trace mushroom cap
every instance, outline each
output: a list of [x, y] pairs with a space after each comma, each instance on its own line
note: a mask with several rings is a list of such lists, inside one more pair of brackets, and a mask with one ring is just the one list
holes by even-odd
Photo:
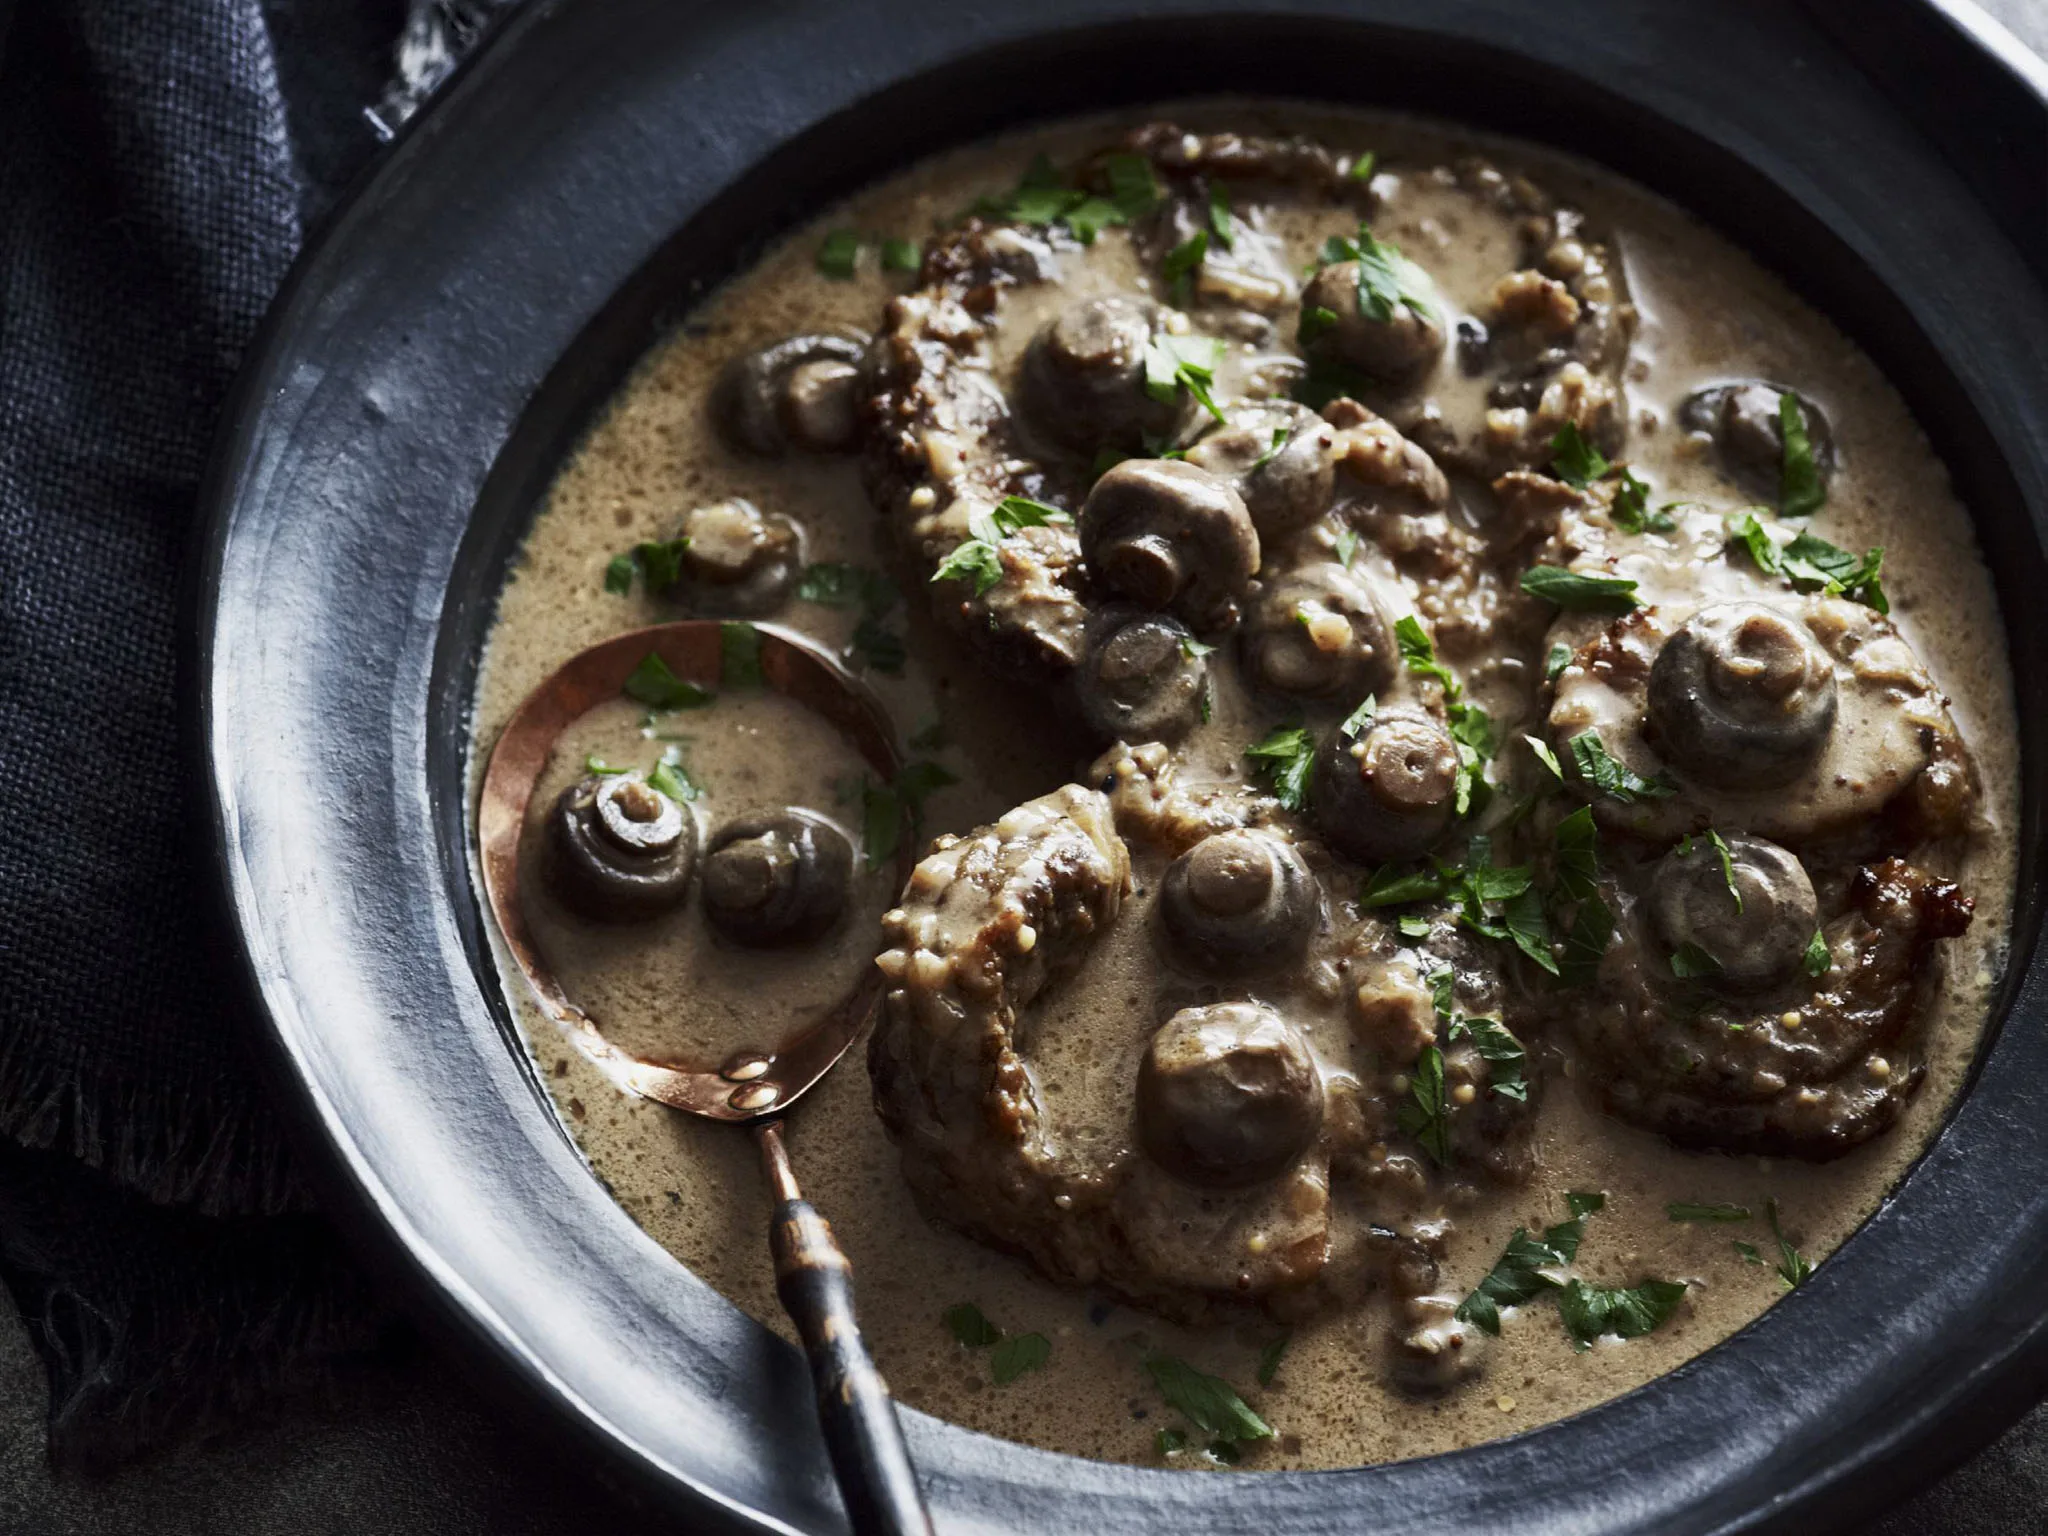
[[1074, 676], [1074, 695], [1080, 713], [1090, 728], [1107, 740], [1175, 742], [1198, 722], [1207, 685], [1207, 660], [1186, 627], [1168, 615], [1114, 610], [1093, 626], [1086, 653]]
[[1445, 333], [1434, 312], [1425, 316], [1406, 303], [1395, 303], [1384, 320], [1364, 312], [1359, 300], [1359, 263], [1355, 260], [1329, 264], [1319, 269], [1304, 287], [1300, 304], [1304, 314], [1321, 308], [1337, 318], [1307, 345], [1307, 350], [1350, 364], [1373, 378], [1392, 383], [1409, 381], [1433, 364], [1445, 348]]
[[687, 541], [681, 565], [690, 579], [696, 605], [736, 614], [772, 613], [788, 600], [802, 563], [802, 536], [796, 525], [780, 514], [765, 514], [744, 498], [730, 498], [691, 509], [684, 517], [678, 535]]
[[1160, 312], [1154, 303], [1133, 297], [1114, 295], [1086, 299], [1065, 308], [1041, 329], [1026, 349], [1019, 379], [1019, 399], [1027, 419], [1062, 446], [1086, 455], [1105, 447], [1139, 450], [1148, 438], [1160, 441], [1177, 435], [1186, 420], [1190, 403], [1178, 394], [1166, 402], [1153, 398], [1146, 388], [1145, 356]]
[[1273, 399], [1232, 407], [1229, 423], [1207, 434], [1186, 453], [1185, 461], [1224, 479], [1239, 493], [1262, 541], [1274, 541], [1300, 531], [1321, 517], [1331, 504], [1335, 481], [1336, 429], [1303, 404]]
[[698, 836], [695, 819], [674, 800], [652, 787], [641, 773], [588, 776], [565, 789], [548, 816], [547, 875], [554, 893], [573, 913], [596, 922], [628, 922], [646, 919], [679, 905], [687, 896], [697, 854]]
[[1321, 887], [1292, 845], [1266, 831], [1233, 828], [1207, 837], [1169, 864], [1159, 888], [1161, 922], [1177, 953], [1196, 968], [1211, 972], [1274, 968], [1299, 958], [1322, 919]]
[[1259, 540], [1243, 501], [1228, 483], [1194, 465], [1174, 460], [1130, 459], [1113, 466], [1096, 481], [1081, 511], [1078, 528], [1083, 555], [1091, 574], [1104, 586], [1146, 609], [1174, 612], [1200, 632], [1235, 622], [1238, 601], [1260, 564]]
[[1799, 618], [1756, 603], [1735, 602], [1712, 605], [1692, 615], [1662, 646], [1649, 674], [1647, 723], [1661, 754], [1688, 776], [1717, 787], [1734, 789], [1781, 785], [1797, 777], [1823, 750], [1837, 714], [1837, 686], [1832, 659]]
[[1141, 1060], [1136, 1093], [1138, 1139], [1148, 1158], [1183, 1182], [1214, 1189], [1240, 1189], [1278, 1176], [1313, 1143], [1324, 1115], [1324, 1089], [1312, 1054], [1301, 1032], [1263, 1004], [1233, 1002], [1180, 1010], [1155, 1032]]
[[1383, 608], [1367, 582], [1335, 562], [1317, 562], [1263, 584], [1249, 606], [1240, 642], [1248, 676], [1262, 688], [1294, 697], [1355, 699], [1385, 690], [1395, 681], [1398, 651]]
[[1371, 863], [1416, 857], [1443, 835], [1454, 817], [1456, 784], [1460, 765], [1456, 744], [1442, 725], [1421, 713], [1403, 710], [1380, 713], [1352, 740], [1334, 731], [1320, 747], [1312, 776], [1311, 811], [1325, 839], [1340, 852], [1357, 861]]
[[857, 446], [860, 367], [869, 338], [857, 334], [801, 333], [732, 358], [722, 370], [709, 398], [713, 419], [727, 441], [742, 451], [766, 457], [778, 457], [793, 447], [812, 452], [845, 452]]
[[704, 910], [707, 921], [723, 935], [745, 945], [763, 947], [813, 940], [831, 928], [845, 909], [852, 873], [852, 844], [836, 827], [807, 811], [791, 807], [772, 814], [737, 819], [718, 830], [707, 847], [702, 876]]
[[1719, 967], [1713, 983], [1731, 991], [1761, 990], [1792, 978], [1798, 971], [1818, 925], [1817, 897], [1800, 859], [1780, 845], [1760, 838], [1739, 835], [1726, 838], [1727, 866], [1711, 838], [1696, 837], [1673, 848], [1660, 859], [1651, 880], [1648, 906], [1661, 937], [1674, 950], [1690, 944], [1705, 952]]

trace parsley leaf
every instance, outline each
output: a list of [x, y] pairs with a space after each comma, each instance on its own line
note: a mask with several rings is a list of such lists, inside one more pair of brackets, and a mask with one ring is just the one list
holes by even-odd
[[1675, 521], [1667, 507], [1652, 511], [1648, 507], [1649, 486], [1635, 475], [1631, 469], [1624, 467], [1610, 509], [1610, 514], [1616, 526], [1626, 533], [1634, 534], [1670, 532], [1676, 527]]
[[1826, 492], [1814, 457], [1801, 399], [1789, 389], [1779, 396], [1779, 422], [1782, 440], [1782, 457], [1780, 475], [1780, 514], [1787, 517], [1806, 517], [1818, 510], [1825, 500]]
[[1442, 1052], [1432, 1044], [1422, 1051], [1411, 1073], [1409, 1095], [1397, 1108], [1396, 1120], [1400, 1130], [1414, 1139], [1439, 1166], [1450, 1166], [1451, 1156], [1448, 1095], [1446, 1091]]
[[623, 552], [611, 558], [606, 567], [603, 583], [604, 591], [614, 595], [625, 595], [630, 592], [636, 563], [631, 552]]
[[1736, 882], [1733, 869], [1731, 852], [1726, 842], [1716, 830], [1710, 828], [1705, 835], [1716, 853], [1721, 867], [1725, 887], [1732, 898], [1736, 912], [1740, 915], [1744, 910], [1744, 898]]
[[1314, 759], [1315, 743], [1307, 728], [1298, 725], [1277, 727], [1265, 737], [1245, 748], [1245, 755], [1263, 776], [1276, 799], [1287, 809], [1300, 810], [1304, 804]]
[[1232, 1444], [1271, 1438], [1274, 1432], [1241, 1398], [1226, 1381], [1201, 1371], [1176, 1357], [1155, 1353], [1144, 1358], [1144, 1367], [1165, 1401], [1201, 1433]]
[[[1297, 327], [1296, 339], [1299, 345], [1307, 346], [1336, 326], [1339, 318], [1336, 312], [1325, 306], [1313, 305], [1303, 308]], [[1333, 391], [1329, 398], [1349, 391], [1341, 388]]]
[[1525, 734], [1523, 738], [1537, 760], [1554, 780], [1561, 783], [1564, 776], [1562, 767], [1554, 751], [1548, 743], [1535, 735]]
[[1752, 511], [1730, 518], [1727, 525], [1731, 538], [1745, 547], [1755, 565], [1768, 574], [1784, 576], [1799, 591], [1819, 590], [1848, 597], [1881, 613], [1889, 613], [1889, 602], [1880, 582], [1884, 553], [1883, 547], [1872, 547], [1860, 558], [1804, 530], [1781, 548]]
[[1662, 770], [1653, 778], [1644, 778], [1608, 754], [1596, 731], [1588, 730], [1570, 739], [1568, 744], [1575, 769], [1582, 780], [1597, 792], [1624, 804], [1668, 796], [1676, 792], [1677, 785]]
[[837, 280], [851, 279], [855, 274], [860, 248], [860, 237], [855, 231], [843, 229], [829, 233], [819, 247], [816, 256], [817, 270], [826, 277]]
[[1518, 1227], [1490, 1272], [1457, 1308], [1455, 1316], [1496, 1337], [1500, 1335], [1500, 1307], [1521, 1305], [1548, 1290], [1561, 1289], [1566, 1283], [1565, 1271], [1575, 1259], [1584, 1234], [1586, 1217], [1604, 1207], [1604, 1195], [1574, 1192], [1567, 1195], [1568, 1220], [1548, 1227], [1541, 1238], [1531, 1238], [1526, 1229]]
[[1118, 153], [1104, 157], [1103, 168], [1109, 187], [1109, 199], [1126, 219], [1134, 220], [1149, 212], [1164, 199], [1150, 162], [1143, 156], [1130, 153]]
[[1580, 806], [1559, 822], [1553, 832], [1557, 886], [1569, 900], [1583, 901], [1598, 895], [1598, 834], [1591, 807]]
[[610, 764], [595, 754], [586, 756], [585, 769], [587, 773], [603, 776], [613, 776], [629, 772], [627, 768]]
[[1358, 156], [1346, 174], [1348, 179], [1364, 181], [1370, 181], [1376, 166], [1377, 156], [1375, 151], [1365, 151]]
[[1377, 714], [1376, 695], [1369, 695], [1345, 719], [1339, 726], [1339, 735], [1346, 741], [1355, 740]]
[[[1249, 467], [1248, 474], [1261, 469], [1275, 457], [1291, 438], [1290, 428], [1283, 426], [1273, 428], [1270, 444]], [[1345, 534], [1349, 534], [1355, 550], [1357, 534], [1347, 527], [1336, 536], [1340, 544]], [[1340, 563], [1349, 564], [1348, 556], [1340, 556]]]
[[1667, 1218], [1674, 1222], [1720, 1223], [1746, 1221], [1752, 1219], [1752, 1212], [1748, 1207], [1730, 1203], [1699, 1203], [1671, 1202], [1666, 1205]]
[[994, 1345], [990, 1355], [991, 1372], [995, 1385], [1007, 1385], [1026, 1373], [1042, 1368], [1048, 1362], [1051, 1352], [1051, 1342], [1042, 1333], [1033, 1332], [1006, 1336]]
[[1254, 1376], [1260, 1386], [1270, 1386], [1275, 1377], [1282, 1358], [1291, 1338], [1291, 1333], [1283, 1332], [1262, 1349]]
[[1670, 1318], [1689, 1287], [1683, 1282], [1650, 1279], [1630, 1288], [1610, 1288], [1591, 1285], [1576, 1278], [1570, 1281], [1558, 1299], [1560, 1316], [1576, 1350], [1587, 1351], [1597, 1339], [1608, 1334], [1624, 1339], [1639, 1337], [1655, 1330]]
[[1585, 573], [1551, 565], [1536, 565], [1524, 572], [1520, 584], [1523, 591], [1550, 602], [1567, 611], [1585, 612], [1627, 613], [1640, 605], [1636, 593], [1637, 584], [1633, 579]]
[[1776, 1270], [1786, 1290], [1794, 1288], [1812, 1274], [1813, 1266], [1785, 1236], [1781, 1228], [1778, 1201], [1772, 1196], [1766, 1203], [1767, 1219], [1777, 1246], [1779, 1259]]
[[1221, 181], [1211, 181], [1208, 192], [1208, 214], [1209, 228], [1218, 244], [1225, 250], [1234, 249], [1234, 221], [1228, 189]]
[[1378, 240], [1367, 225], [1361, 224], [1354, 241], [1333, 235], [1327, 243], [1322, 257], [1325, 265], [1351, 260], [1357, 264], [1356, 302], [1359, 315], [1379, 323], [1391, 319], [1397, 306], [1407, 308], [1423, 321], [1435, 321], [1436, 311], [1428, 296], [1433, 291], [1429, 276], [1391, 243]]
[[1556, 643], [1551, 646], [1546, 657], [1544, 674], [1546, 682], [1555, 683], [1569, 665], [1573, 654], [1570, 647], [1562, 643]]
[[1672, 975], [1679, 980], [1693, 980], [1713, 977], [1720, 974], [1722, 968], [1719, 962], [1698, 944], [1688, 941], [1672, 952], [1668, 962]]
[[981, 1348], [994, 1344], [1003, 1337], [1002, 1330], [992, 1323], [975, 1303], [963, 1302], [948, 1308], [943, 1315], [946, 1326], [958, 1343], [967, 1348]]
[[979, 539], [971, 538], [954, 547], [939, 563], [930, 579], [934, 583], [949, 580], [969, 581], [976, 597], [983, 596], [1001, 581], [1004, 567], [994, 546]]
[[761, 647], [760, 633], [751, 622], [728, 620], [720, 623], [720, 666], [721, 686], [730, 689], [761, 686], [763, 682], [760, 651]]
[[1440, 681], [1449, 696], [1460, 687], [1451, 671], [1436, 659], [1433, 642], [1414, 615], [1408, 614], [1398, 619], [1395, 626], [1397, 643], [1403, 660], [1410, 671]]
[[1559, 977], [1567, 986], [1589, 986], [1595, 979], [1614, 930], [1613, 911], [1595, 895], [1580, 902], [1571, 928], [1564, 939], [1560, 961]]
[[921, 828], [924, 800], [934, 789], [957, 782], [957, 776], [939, 764], [925, 759], [908, 762], [890, 784], [879, 784], [863, 779], [860, 790], [863, 816], [863, 855], [869, 868], [878, 868], [892, 860], [906, 831], [914, 837]]
[[621, 691], [627, 696], [656, 709], [673, 709], [701, 707], [712, 703], [714, 695], [695, 684], [677, 676], [657, 653], [649, 652], [626, 679]]
[[1765, 1262], [1756, 1245], [1742, 1240], [1734, 1240], [1732, 1246], [1745, 1263], [1762, 1266]]
[[1805, 974], [1814, 979], [1824, 975], [1832, 968], [1832, 957], [1824, 932], [1817, 928], [1803, 955], [1802, 963]]
[[1433, 642], [1413, 613], [1400, 616], [1395, 625], [1396, 645], [1409, 672], [1436, 680], [1443, 687], [1450, 733], [1459, 748], [1460, 770], [1455, 790], [1454, 810], [1461, 817], [1469, 812], [1485, 792], [1484, 762], [1494, 754], [1495, 742], [1491, 720], [1482, 708], [1464, 702], [1462, 686], [1451, 670], [1436, 658]]
[[1446, 889], [1446, 877], [1441, 869], [1422, 869], [1404, 873], [1392, 865], [1386, 865], [1373, 873], [1361, 888], [1359, 903], [1368, 909], [1405, 904], [1414, 901], [1442, 897]]
[[1072, 522], [1072, 516], [1062, 508], [1019, 496], [1007, 496], [987, 515], [986, 526], [972, 529], [989, 543], [1014, 534], [1025, 528]]
[[916, 242], [901, 237], [893, 237], [882, 240], [880, 257], [881, 265], [885, 270], [908, 273], [918, 273], [922, 264], [922, 250]]
[[1348, 568], [1351, 564], [1359, 543], [1359, 536], [1355, 529], [1347, 526], [1338, 531], [1333, 540], [1333, 550], [1338, 564]]
[[1497, 1019], [1464, 1015], [1455, 1007], [1454, 974], [1447, 966], [1428, 975], [1434, 1009], [1446, 1021], [1448, 1039], [1469, 1038], [1482, 1059], [1489, 1063], [1489, 1091], [1505, 1098], [1527, 1102], [1526, 1051], [1519, 1040]]
[[907, 646], [904, 638], [888, 628], [877, 618], [865, 615], [858, 623], [850, 639], [851, 651], [867, 668], [892, 676], [901, 676], [907, 660]]
[[1206, 258], [1211, 238], [1207, 230], [1197, 230], [1194, 234], [1168, 252], [1162, 262], [1162, 275], [1176, 304], [1185, 307], [1191, 295], [1195, 274]]
[[1567, 421], [1552, 438], [1550, 466], [1563, 481], [1582, 491], [1610, 469], [1609, 461], [1587, 440], [1576, 424]]
[[1147, 392], [1161, 403], [1171, 402], [1183, 388], [1219, 423], [1226, 419], [1210, 394], [1216, 368], [1220, 366], [1226, 348], [1221, 339], [1193, 334], [1179, 336], [1161, 332], [1148, 342], [1144, 360]]
[[867, 613], [880, 616], [893, 608], [898, 596], [895, 586], [885, 575], [872, 569], [847, 563], [824, 562], [807, 565], [801, 573], [795, 587], [795, 596], [801, 600], [836, 608], [860, 607]]
[[680, 803], [689, 803], [701, 798], [703, 791], [683, 765], [680, 747], [672, 745], [665, 749], [656, 766], [649, 775], [648, 782], [651, 787]]

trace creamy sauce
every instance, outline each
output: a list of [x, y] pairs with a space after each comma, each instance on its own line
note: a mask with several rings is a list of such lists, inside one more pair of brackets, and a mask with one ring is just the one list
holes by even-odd
[[[1578, 161], [1400, 119], [1313, 111], [1283, 119], [1336, 145], [1377, 148], [1391, 195], [1374, 226], [1432, 269], [1451, 308], [1476, 308], [1490, 279], [1514, 264], [1503, 235], [1415, 172], [1475, 150], [1534, 175], [1609, 233], [1642, 318], [1630, 371], [1630, 462], [1661, 499], [1741, 500], [1671, 414], [1694, 386], [1740, 376], [1795, 382], [1832, 419], [1841, 463], [1814, 531], [1848, 549], [1883, 543], [1894, 620], [1946, 694], [1985, 783], [1983, 835], [1941, 854], [1978, 904], [1970, 932], [1944, 946], [1924, 1086], [1891, 1133], [1826, 1166], [1683, 1151], [1599, 1114], [1548, 1054], [1532, 1181], [1459, 1212], [1441, 1288], [1462, 1295], [1486, 1273], [1512, 1230], [1561, 1221], [1565, 1190], [1604, 1190], [1577, 1262], [1587, 1280], [1622, 1285], [1653, 1275], [1690, 1284], [1676, 1317], [1650, 1336], [1575, 1353], [1548, 1302], [1510, 1313], [1484, 1378], [1449, 1397], [1419, 1401], [1391, 1390], [1378, 1367], [1384, 1312], [1341, 1312], [1295, 1330], [1269, 1386], [1253, 1382], [1272, 1322], [1197, 1333], [1049, 1281], [918, 1213], [875, 1113], [858, 1053], [818, 1087], [791, 1119], [798, 1174], [852, 1256], [870, 1344], [901, 1400], [969, 1427], [1088, 1457], [1155, 1463], [1154, 1430], [1174, 1421], [1138, 1364], [1161, 1348], [1232, 1381], [1278, 1433], [1246, 1455], [1255, 1468], [1346, 1466], [1448, 1451], [1575, 1413], [1662, 1374], [1746, 1324], [1784, 1293], [1773, 1269], [1744, 1261], [1735, 1240], [1774, 1252], [1763, 1224], [1679, 1224], [1665, 1218], [1665, 1202], [1781, 1203], [1787, 1236], [1818, 1262], [1870, 1214], [1935, 1130], [1967, 1069], [2003, 959], [2015, 859], [2017, 749], [2001, 619], [1965, 513], [1921, 432], [1867, 358], [1768, 274], [1678, 210]], [[606, 561], [636, 541], [669, 537], [685, 508], [737, 494], [803, 525], [807, 559], [889, 567], [854, 466], [844, 459], [746, 460], [719, 443], [702, 410], [714, 374], [729, 356], [796, 330], [867, 325], [902, 283], [865, 260], [854, 282], [825, 280], [812, 260], [823, 233], [840, 227], [921, 237], [982, 193], [1007, 187], [1040, 148], [1062, 159], [1109, 137], [1100, 124], [1036, 133], [948, 155], [828, 212], [703, 303], [680, 332], [654, 350], [564, 469], [508, 580], [478, 686], [473, 773], [513, 707], [567, 655], [620, 630], [672, 616], [662, 604], [603, 590]], [[646, 1231], [736, 1304], [787, 1336], [766, 1256], [767, 1201], [746, 1136], [620, 1096], [534, 1008], [501, 963], [537, 1065], [596, 1171]], [[711, 941], [690, 908], [647, 935], [593, 934], [557, 913], [536, 916], [544, 951], [616, 1040], [646, 1054], [712, 1057], [766, 1043], [866, 963], [887, 877], [860, 882], [854, 922], [820, 949], [755, 970]], [[927, 831], [964, 830], [1073, 777], [1092, 755], [1023, 690], [987, 682], [912, 594], [898, 617], [911, 657], [901, 677], [868, 675], [905, 737], [938, 724], [933, 756], [959, 776], [926, 802]], [[797, 803], [860, 830], [837, 785], [860, 765], [819, 726], [776, 699], [731, 697], [664, 721], [705, 793], [694, 807], [704, 827], [763, 806]], [[1039, 1074], [1055, 1104], [1086, 1104], [1128, 1081], [1129, 1065], [1088, 1026], [1154, 989], [1143, 924], [1125, 923], [1037, 1017]], [[566, 738], [535, 804], [580, 772], [585, 755], [650, 768], [663, 747], [624, 704], [603, 706]], [[1042, 1332], [1053, 1344], [1046, 1367], [994, 1386], [987, 1354], [957, 1345], [940, 1315], [970, 1300], [1009, 1333]], [[1223, 689], [1212, 728], [1188, 750], [1212, 777], [1239, 776], [1250, 703]], [[849, 642], [858, 614], [799, 601], [773, 616], [836, 647]], [[1507, 734], [1534, 727], [1525, 702], [1479, 678], [1473, 685]], [[1446, 358], [1430, 387], [1452, 412], [1474, 388]], [[1217, 106], [1180, 119], [1257, 123], [1258, 110]], [[1272, 237], [1294, 247], [1328, 231], [1274, 223]]]

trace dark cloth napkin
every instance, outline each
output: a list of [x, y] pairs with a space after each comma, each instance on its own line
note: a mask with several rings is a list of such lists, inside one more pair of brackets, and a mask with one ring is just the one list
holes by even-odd
[[218, 920], [176, 698], [180, 579], [195, 537], [195, 494], [220, 404], [248, 341], [311, 225], [492, 8], [491, 1], [251, 0], [0, 0], [0, 983], [0, 1269], [50, 1370], [53, 1450], [60, 1463], [101, 1463], [194, 1428], [381, 1336], [380, 1316], [311, 1206], [255, 1067], [252, 1032]]

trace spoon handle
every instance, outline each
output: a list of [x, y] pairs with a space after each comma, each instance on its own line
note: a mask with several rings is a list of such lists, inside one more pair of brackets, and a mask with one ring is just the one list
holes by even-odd
[[932, 1536], [933, 1529], [887, 1385], [872, 1360], [856, 1321], [850, 1264], [823, 1217], [801, 1196], [777, 1121], [768, 1120], [758, 1130], [763, 1163], [777, 1201], [770, 1235], [778, 1295], [805, 1342], [824, 1439], [853, 1529], [860, 1536]]

